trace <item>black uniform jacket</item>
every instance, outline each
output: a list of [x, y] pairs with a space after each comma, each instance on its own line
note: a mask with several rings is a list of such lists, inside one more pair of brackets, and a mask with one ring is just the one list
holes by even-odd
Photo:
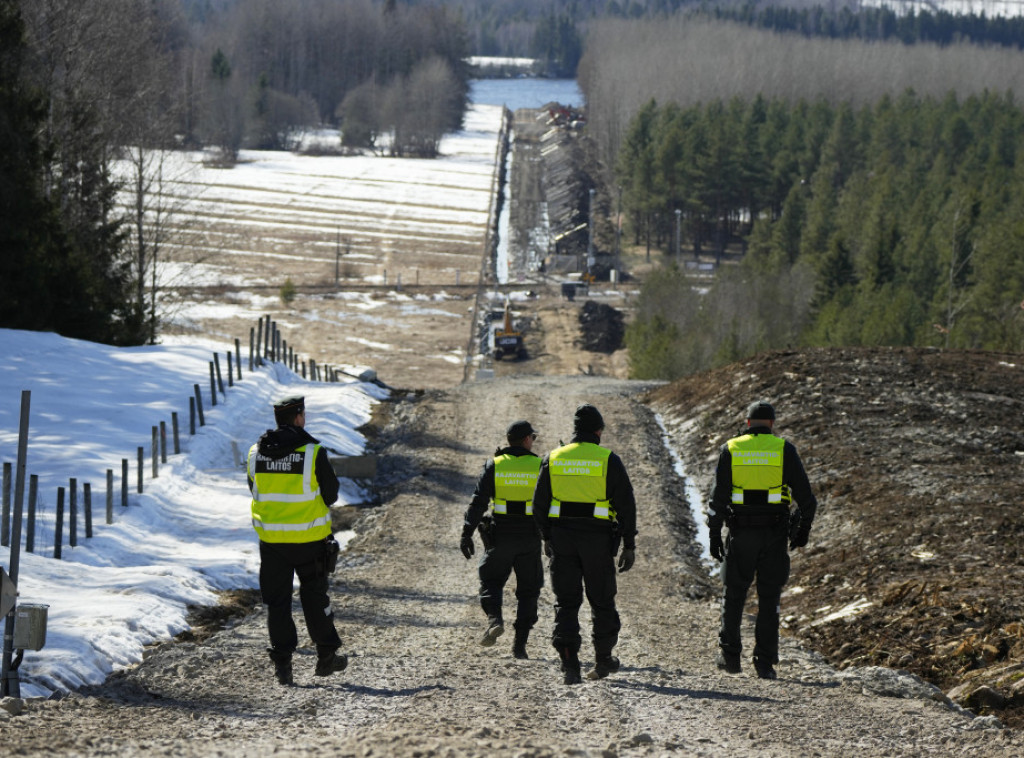
[[[538, 457], [533, 453], [522, 446], [509, 446], [495, 451], [495, 455], [486, 462], [475, 489], [471, 502], [464, 515], [464, 531], [470, 532], [477, 527], [488, 510], [495, 493], [495, 467], [494, 458], [503, 455]], [[515, 516], [504, 517], [500, 516], [495, 520], [500, 521], [502, 529], [529, 532], [536, 532], [536, 526], [531, 519]]]
[[[318, 444], [318, 441], [302, 428], [291, 425], [284, 425], [274, 430], [267, 430], [258, 440], [258, 450], [260, 454], [273, 459], [279, 459], [307, 444]], [[337, 501], [339, 492], [339, 481], [330, 462], [325, 447], [320, 447], [314, 463], [316, 477], [324, 503], [329, 506]], [[250, 479], [249, 486], [251, 491], [254, 482]]]
[[[621, 530], [623, 546], [629, 549], [635, 549], [636, 524], [636, 504], [632, 486], [622, 460], [612, 451], [608, 459], [607, 488], [607, 496]], [[590, 518], [558, 519], [552, 520], [548, 515], [552, 497], [548, 455], [543, 457], [533, 501], [534, 517], [540, 528], [543, 539], [550, 539], [553, 521], [559, 521], [564, 526], [604, 531], [608, 530], [608, 523], [601, 520]], [[572, 443], [583, 442], [600, 444], [599, 436], [588, 433], [581, 433], [573, 436]]]
[[[812, 490], [804, 467], [795, 447], [792, 443], [785, 441], [783, 451], [783, 483], [789, 486], [793, 501], [799, 506], [801, 523], [809, 527], [814, 518], [817, 507], [817, 500]], [[720, 529], [732, 512], [732, 477], [731, 454], [726, 443], [722, 446], [716, 470], [715, 482], [712, 491], [707, 522], [709, 529], [714, 530]], [[771, 429], [765, 426], [752, 426], [743, 434], [772, 434]], [[743, 506], [757, 508], [761, 506]]]

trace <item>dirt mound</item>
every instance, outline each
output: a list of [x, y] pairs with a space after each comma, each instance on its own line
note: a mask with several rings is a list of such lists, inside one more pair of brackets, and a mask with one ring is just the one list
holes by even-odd
[[786, 628], [821, 652], [838, 667], [878, 665], [907, 670], [949, 691], [953, 699], [1019, 727], [1024, 721], [1024, 649], [1024, 599], [1018, 590], [1024, 580], [1024, 531], [1024, 428], [1024, 361], [1018, 354], [908, 349], [841, 349], [770, 353], [674, 383], [652, 393], [653, 403], [680, 418], [696, 419], [696, 433], [674, 441], [706, 493], [719, 446], [742, 427], [744, 406], [756, 397], [771, 400], [778, 413], [777, 431], [797, 444], [821, 504], [808, 549], [795, 553], [790, 583], [782, 602]]
[[579, 316], [581, 338], [579, 343], [583, 349], [589, 351], [610, 354], [622, 348], [625, 331], [625, 321], [622, 313], [609, 305], [589, 300], [584, 303]]

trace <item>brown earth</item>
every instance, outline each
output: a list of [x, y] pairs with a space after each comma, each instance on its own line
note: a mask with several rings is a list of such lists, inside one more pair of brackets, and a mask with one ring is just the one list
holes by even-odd
[[[278, 688], [267, 666], [265, 614], [251, 590], [227, 594], [220, 609], [197, 609], [192, 636], [154, 647], [141, 664], [118, 672], [102, 685], [59, 699], [30, 703], [19, 717], [0, 716], [0, 743], [9, 755], [227, 756], [278, 755], [557, 756], [818, 756], [1021, 755], [1024, 749], [1022, 722], [1018, 683], [1024, 676], [1020, 544], [1024, 475], [1024, 368], [1019, 356], [924, 350], [816, 350], [770, 353], [669, 385], [626, 381], [627, 353], [586, 351], [579, 320], [588, 300], [629, 313], [636, 286], [594, 285], [589, 296], [566, 301], [556, 280], [537, 275], [515, 287], [416, 285], [315, 284], [296, 274], [300, 294], [286, 305], [268, 287], [260, 311], [270, 314], [294, 348], [321, 363], [370, 365], [395, 392], [365, 433], [380, 460], [374, 507], [345, 510], [356, 530], [331, 584], [336, 616], [351, 666], [343, 675], [323, 681], [310, 675], [313, 652], [303, 634], [296, 664], [297, 687]], [[549, 643], [553, 597], [546, 587], [528, 661], [513, 660], [505, 636], [495, 648], [482, 648], [475, 564], [464, 560], [457, 548], [461, 517], [476, 477], [510, 418], [526, 416], [540, 429], [539, 453], [568, 436], [572, 409], [583, 400], [597, 403], [608, 420], [607, 444], [624, 458], [638, 495], [638, 565], [619, 579], [622, 671], [604, 680], [564, 687]], [[773, 401], [779, 413], [778, 431], [798, 446], [821, 502], [809, 548], [794, 552], [791, 582], [782, 603], [785, 623], [778, 682], [725, 674], [714, 668], [717, 581], [704, 560], [685, 480], [665, 444], [667, 438], [697, 493], [707, 493], [719, 444], [740, 429], [746, 403], [759, 396]], [[480, 353], [473, 316], [511, 290], [536, 297], [512, 300], [516, 318], [524, 325], [528, 359], [494, 361]], [[252, 322], [206, 317], [178, 329], [213, 339], [246, 338]], [[181, 292], [198, 302], [237, 298], [226, 288]], [[973, 714], [955, 706], [940, 691], [898, 671], [911, 672], [972, 706]], [[850, 605], [862, 611], [828, 619]], [[510, 614], [514, 581], [505, 590]]]
[[[655, 385], [606, 377], [522, 375], [459, 384], [442, 390], [399, 393], [382, 406], [371, 438], [381, 458], [375, 485], [381, 503], [363, 510], [330, 585], [335, 617], [350, 664], [344, 673], [324, 679], [311, 675], [316, 651], [301, 632], [293, 688], [276, 685], [266, 653], [266, 615], [250, 594], [232, 598], [240, 614], [224, 614], [223, 627], [199, 640], [154, 646], [142, 663], [113, 674], [105, 683], [57, 700], [29, 702], [21, 715], [0, 718], [5, 756], [228, 757], [307, 755], [544, 758], [571, 755], [617, 758], [674, 755], [747, 758], [806, 756], [1019, 756], [1024, 748], [1024, 734], [952, 706], [937, 689], [866, 666], [839, 672], [791, 636], [782, 640], [778, 681], [763, 681], [749, 672], [728, 676], [714, 667], [716, 617], [715, 584], [701, 560], [695, 526], [660, 426], [645, 398]], [[608, 424], [603, 441], [623, 456], [638, 499], [637, 564], [619, 577], [617, 602], [624, 626], [616, 650], [623, 667], [607, 678], [565, 686], [551, 644], [553, 596], [544, 588], [539, 621], [530, 638], [528, 661], [512, 658], [509, 630], [493, 648], [479, 644], [485, 621], [477, 600], [477, 567], [458, 550], [459, 523], [481, 465], [500, 440], [506, 419], [526, 415], [541, 432], [535, 448], [544, 453], [569, 432], [572, 409], [586, 399], [601, 408]], [[694, 450], [706, 443], [701, 435], [673, 437], [677, 447]], [[586, 676], [594, 670], [589, 641], [581, 652]], [[505, 594], [506, 624], [513, 618], [513, 582]], [[705, 430], [737, 421], [733, 410]], [[580, 621], [589, 628], [589, 612], [583, 608]], [[752, 634], [749, 618], [744, 625], [745, 640]]]
[[[797, 445], [821, 504], [808, 549], [795, 554], [789, 588], [782, 601], [786, 629], [839, 667], [878, 665], [910, 671], [949, 691], [961, 702], [1014, 726], [1024, 725], [1024, 561], [1021, 538], [1024, 533], [1024, 356], [993, 353], [910, 349], [816, 349], [770, 353], [675, 383], [653, 392], [649, 401], [677, 419], [693, 419], [692, 429], [676, 447], [706, 492], [721, 443], [741, 428], [744, 404], [755, 398], [768, 398], [778, 410], [777, 431]], [[825, 616], [857, 603], [867, 608], [842, 620], [823, 622]]]

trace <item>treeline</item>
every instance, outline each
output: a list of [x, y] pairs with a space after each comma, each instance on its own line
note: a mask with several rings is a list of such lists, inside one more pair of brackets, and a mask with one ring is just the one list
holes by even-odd
[[339, 126], [345, 145], [374, 148], [384, 136], [391, 154], [433, 156], [443, 133], [459, 127], [468, 96], [468, 38], [460, 21], [443, 6], [401, 4], [393, 0], [248, 0], [228, 4], [218, 13], [205, 6], [199, 23], [186, 21], [189, 32], [182, 68], [182, 108], [189, 115], [182, 132], [190, 143], [219, 145], [230, 159], [241, 146], [290, 150], [308, 127], [322, 122]]
[[688, 106], [647, 104], [630, 129], [619, 168], [629, 206], [642, 216], [681, 207], [691, 236], [742, 237], [746, 253], [737, 265], [721, 266], [709, 290], [699, 293], [683, 266], [674, 266], [645, 284], [627, 338], [633, 375], [639, 378], [674, 378], [764, 350], [809, 345], [913, 345], [1024, 351], [1024, 146], [1020, 142], [1024, 113], [1011, 94], [932, 97], [908, 92], [855, 108], [849, 103], [755, 98]]
[[911, 8], [905, 13], [897, 13], [889, 7], [816, 6], [799, 8], [759, 3], [746, 3], [740, 7], [716, 5], [712, 8], [701, 8], [695, 14], [719, 20], [732, 20], [778, 32], [794, 32], [810, 37], [826, 37], [834, 39], [859, 39], [869, 41], [897, 40], [907, 44], [927, 42], [943, 45], [965, 42], [981, 45], [990, 44], [1019, 48], [1024, 47], [1024, 17], [989, 16], [973, 13], [955, 14], [941, 10], [930, 11]]
[[590, 25], [578, 80], [587, 100], [588, 128], [602, 164], [613, 166], [628, 125], [646, 102], [677, 103], [682, 106], [738, 97], [749, 100], [757, 96], [793, 102], [823, 98], [834, 104], [845, 100], [857, 106], [875, 102], [884, 95], [895, 97], [910, 87], [920, 94], [941, 98], [950, 90], [963, 99], [973, 93], [1017, 91], [1024, 80], [1024, 57], [1017, 50], [958, 44], [942, 47], [928, 43], [909, 46], [896, 42], [865, 43], [858, 40], [836, 40], [777, 33], [736, 23], [699, 20], [679, 15], [666, 20], [602, 21]]
[[[442, 134], [460, 125], [468, 95], [468, 39], [461, 21], [442, 6], [365, 0], [0, 0], [0, 99], [0, 326], [57, 331], [63, 335], [119, 344], [135, 344], [157, 338], [158, 322], [155, 265], [166, 238], [168, 208], [161, 194], [165, 151], [183, 148], [212, 148], [228, 166], [243, 147], [291, 149], [309, 127], [330, 124], [340, 129], [339, 144], [385, 149], [396, 155], [434, 155]], [[115, 160], [130, 165], [127, 186], [111, 178]], [[133, 205], [127, 215], [118, 200], [128, 195]]]

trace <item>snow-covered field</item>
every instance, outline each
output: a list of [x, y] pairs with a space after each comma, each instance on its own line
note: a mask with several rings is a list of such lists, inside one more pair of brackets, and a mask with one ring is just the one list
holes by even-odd
[[[187, 605], [214, 603], [216, 590], [256, 586], [257, 553], [243, 468], [236, 466], [234, 444], [242, 455], [266, 427], [274, 426], [270, 400], [287, 392], [306, 394], [311, 432], [338, 454], [359, 454], [365, 443], [357, 431], [384, 390], [365, 383], [315, 384], [278, 365], [249, 374], [246, 353], [244, 375], [210, 406], [209, 363], [218, 352], [226, 386], [226, 353], [248, 325], [281, 306], [275, 292], [253, 292], [255, 284], [280, 284], [286, 277], [333, 278], [340, 244], [346, 247], [347, 282], [415, 281], [414, 267], [432, 265], [454, 283], [456, 270], [467, 284], [478, 275], [493, 198], [502, 103], [521, 108], [523, 97], [550, 101], [549, 85], [569, 91], [564, 83], [517, 80], [476, 93], [462, 132], [444, 138], [440, 160], [392, 159], [375, 156], [306, 156], [283, 153], [246, 153], [232, 170], [204, 165], [201, 154], [165, 155], [165, 203], [176, 210], [167, 222], [179, 232], [166, 242], [158, 273], [163, 284], [227, 287], [216, 302], [189, 298], [164, 315], [167, 324], [188, 337], [162, 336], [160, 346], [119, 349], [42, 334], [0, 329], [0, 462], [16, 464], [21, 392], [32, 391], [24, 505], [27, 510], [28, 476], [38, 476], [35, 553], [20, 552], [19, 602], [49, 605], [47, 644], [40, 652], [27, 652], [20, 670], [23, 695], [34, 696], [103, 680], [114, 668], [140, 661], [144, 646], [186, 630]], [[306, 336], [299, 348], [332, 363], [351, 345], [360, 363], [372, 365], [396, 350], [386, 335], [423, 328], [447, 336], [444, 349], [412, 357], [435, 374], [439, 364], [457, 376], [464, 360], [466, 303], [442, 290], [431, 294], [339, 290], [275, 317], [286, 338]], [[62, 560], [52, 558], [58, 487], [66, 488], [76, 479], [78, 546], [69, 547], [69, 513], [64, 516]], [[165, 422], [169, 459], [151, 480], [151, 429]], [[189, 396], [200, 385], [206, 424], [189, 436]], [[114, 471], [114, 524], [106, 525], [106, 470]], [[93, 538], [85, 539], [83, 484], [91, 486]], [[129, 460], [129, 506], [120, 506], [121, 459]], [[144, 493], [135, 493], [137, 448], [145, 448]], [[358, 503], [366, 496], [353, 482], [343, 482], [341, 502]], [[171, 412], [178, 414], [182, 454], [173, 456]], [[0, 565], [10, 570], [10, 548], [0, 546]], [[308, 339], [314, 325], [324, 326], [316, 343]], [[166, 254], [177, 245], [186, 245], [177, 255]]]
[[[222, 371], [226, 371], [225, 346], [199, 341], [153, 347], [115, 348], [45, 334], [0, 329], [0, 461], [11, 463], [15, 475], [23, 389], [31, 392], [23, 512], [27, 512], [28, 476], [38, 475], [37, 519], [34, 554], [21, 549], [18, 576], [19, 603], [49, 605], [47, 639], [41, 652], [27, 652], [20, 670], [22, 696], [41, 696], [53, 691], [102, 681], [114, 668], [141, 661], [144, 646], [185, 631], [188, 604], [215, 604], [215, 590], [255, 587], [258, 564], [257, 540], [249, 519], [249, 499], [244, 468], [236, 464], [233, 441], [242, 456], [264, 430], [273, 426], [272, 399], [288, 393], [306, 395], [310, 431], [336, 454], [360, 454], [365, 440], [354, 430], [367, 421], [373, 404], [385, 395], [378, 386], [355, 381], [331, 384], [308, 382], [278, 363], [249, 373], [246, 361], [241, 380], [226, 388], [216, 407], [210, 406], [208, 368], [214, 350], [221, 352]], [[61, 560], [53, 559], [57, 487], [67, 488], [75, 477], [78, 500], [77, 547], [69, 546], [69, 494], [66, 490]], [[151, 428], [166, 421], [168, 460], [151, 479]], [[188, 399], [195, 383], [201, 385], [205, 424], [189, 435]], [[366, 495], [352, 480], [342, 480], [340, 503], [361, 503]], [[93, 538], [85, 539], [83, 484], [91, 483]], [[106, 469], [114, 470], [113, 524], [106, 524]], [[121, 459], [130, 460], [128, 508], [121, 505]], [[136, 493], [136, 450], [145, 447], [144, 493]], [[171, 412], [179, 413], [181, 454], [173, 455]], [[11, 549], [0, 546], [0, 565], [11, 571]]]
[[[497, 149], [503, 109], [500, 105], [473, 105], [467, 113], [462, 131], [443, 138], [438, 159], [392, 158], [375, 155], [310, 155], [270, 151], [243, 151], [236, 166], [223, 169], [210, 164], [208, 153], [176, 153], [164, 155], [162, 179], [165, 232], [162, 261], [192, 266], [202, 262], [201, 279], [229, 283], [241, 272], [253, 284], [279, 284], [288, 276], [297, 284], [315, 284], [333, 276], [339, 252], [354, 277], [371, 281], [402, 275], [410, 282], [416, 269], [441, 271], [439, 282], [455, 281], [454, 271], [474, 278], [479, 271], [495, 189]], [[165, 284], [194, 284], [193, 278], [169, 278], [166, 270], [160, 274]], [[117, 167], [126, 177], [132, 168], [124, 161]], [[336, 134], [317, 135], [317, 139], [338, 141]]]

